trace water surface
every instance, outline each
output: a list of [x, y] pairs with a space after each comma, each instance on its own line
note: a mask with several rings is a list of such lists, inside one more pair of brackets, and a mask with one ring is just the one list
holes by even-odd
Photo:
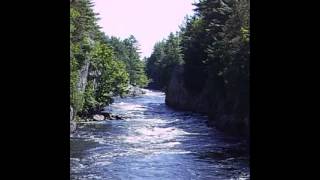
[[164, 93], [146, 90], [146, 94], [140, 97], [120, 99], [116, 99], [112, 105], [105, 109], [109, 111], [126, 116], [126, 120], [119, 120], [99, 122], [93, 122], [80, 124], [77, 131], [70, 138], [71, 147], [70, 156], [71, 179], [106, 179], [125, 180], [129, 179], [140, 180], [150, 179], [151, 180], [178, 180], [201, 179], [212, 179], [216, 180], [225, 179], [249, 179], [249, 156], [245, 143], [240, 139], [228, 136], [220, 132], [213, 127], [207, 127], [207, 117], [195, 113], [176, 111], [165, 105], [164, 100], [165, 98]]

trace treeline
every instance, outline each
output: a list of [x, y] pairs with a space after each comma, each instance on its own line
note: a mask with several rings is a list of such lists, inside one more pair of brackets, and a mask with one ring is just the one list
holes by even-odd
[[170, 33], [170, 34], [167, 39], [165, 39], [155, 44], [153, 51], [151, 55], [147, 60], [147, 66], [146, 71], [151, 80], [149, 87], [155, 89], [165, 90], [168, 85], [169, 81], [171, 77], [171, 74], [176, 65], [182, 65], [183, 63], [183, 56], [181, 48], [181, 34], [177, 33], [176, 34]]
[[149, 84], [160, 89], [164, 89], [168, 84], [173, 67], [184, 64], [184, 76], [186, 87], [192, 92], [196, 93], [201, 91], [207, 79], [214, 75], [220, 76], [226, 86], [240, 85], [242, 81], [248, 81], [249, 73], [249, 0], [233, 0], [229, 1], [215, 0], [202, 0], [196, 4], [195, 15], [191, 17], [187, 17], [179, 32], [175, 36], [172, 32], [167, 39], [155, 44], [154, 49], [151, 55], [147, 60], [147, 73], [153, 82]]
[[91, 0], [74, 0], [70, 2], [70, 90], [70, 104], [75, 115], [85, 116], [98, 109], [112, 102], [112, 96], [122, 96], [127, 93], [129, 84], [142, 87], [147, 85], [148, 80], [144, 72], [144, 63], [140, 59], [137, 39], [132, 36], [122, 41], [114, 37], [110, 38], [100, 31], [100, 27], [97, 25], [98, 15], [93, 12], [92, 7], [93, 5]]
[[136, 39], [132, 34], [131, 36], [123, 40], [119, 38], [112, 36], [111, 37], [105, 36], [104, 41], [108, 44], [112, 46], [115, 53], [115, 57], [120, 60], [126, 64], [126, 71], [128, 72], [129, 76], [130, 84], [135, 86], [139, 86], [142, 87], [147, 85], [148, 81], [147, 77], [145, 73], [145, 62], [141, 60], [140, 61], [139, 48], [138, 42]]
[[[168, 38], [156, 44], [152, 54], [147, 60], [147, 73], [152, 82], [150, 84], [155, 88], [164, 90], [168, 92], [169, 81], [173, 78], [172, 74], [176, 68], [183, 69], [182, 78], [184, 87], [190, 96], [195, 97], [198, 95], [206, 93], [205, 100], [211, 109], [209, 111], [217, 120], [217, 112], [219, 108], [226, 114], [237, 114], [237, 118], [243, 118], [248, 115], [249, 87], [249, 64], [250, 54], [249, 39], [250, 27], [249, 14], [250, 4], [249, 0], [201, 0], [194, 4], [195, 8], [195, 14], [191, 17], [186, 17], [185, 22], [181, 25], [180, 30], [175, 35], [170, 34]], [[224, 102], [219, 104], [216, 103], [217, 99]], [[216, 96], [222, 97], [220, 99]]]

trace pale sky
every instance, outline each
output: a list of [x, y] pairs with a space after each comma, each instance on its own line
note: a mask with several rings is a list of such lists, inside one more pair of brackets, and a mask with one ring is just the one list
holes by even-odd
[[175, 32], [179, 30], [179, 25], [181, 25], [185, 16], [193, 14], [193, 8], [192, 4], [195, 0], [94, 0], [94, 11], [99, 14], [100, 21], [98, 23], [102, 28], [106, 35], [119, 37], [122, 39], [129, 37], [131, 34], [135, 36], [139, 43], [141, 54], [141, 58], [150, 56], [155, 43], [167, 37], [171, 32]]

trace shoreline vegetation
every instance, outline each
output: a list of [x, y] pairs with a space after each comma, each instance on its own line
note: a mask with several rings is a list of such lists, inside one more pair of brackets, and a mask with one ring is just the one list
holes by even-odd
[[147, 60], [147, 75], [151, 80], [150, 87], [164, 91], [166, 94], [166, 104], [177, 109], [207, 114], [211, 124], [226, 132], [239, 136], [249, 136], [249, 80], [250, 74], [249, 70], [250, 58], [250, 23], [249, 19], [250, 11], [250, 0], [202, 0], [194, 3], [195, 9], [195, 14], [190, 17], [187, 16], [180, 27], [180, 31], [171, 34], [165, 39], [155, 44], [152, 54]]
[[[81, 112], [79, 116], [75, 116], [73, 119], [74, 114], [73, 113], [73, 109], [71, 105], [70, 108], [70, 133], [72, 133], [76, 131], [77, 122], [78, 123], [84, 123], [96, 121], [118, 120], [123, 120], [127, 118], [126, 116], [112, 113], [104, 110], [104, 106], [103, 108], [93, 108], [85, 114], [81, 114]], [[128, 92], [120, 98], [135, 97], [137, 97], [142, 95], [146, 93], [145, 91], [138, 87], [132, 86], [130, 84]], [[116, 97], [111, 97], [114, 98]]]
[[140, 57], [138, 43], [135, 37], [132, 35], [125, 39], [121, 39], [116, 37], [109, 37], [102, 32], [97, 24], [98, 14], [95, 14], [92, 9], [94, 3], [90, 0], [76, 0], [70, 2], [70, 88], [70, 121], [72, 125], [71, 130], [74, 130], [75, 121], [89, 117], [100, 112], [101, 109], [113, 102], [112, 97], [119, 96], [124, 97], [133, 91], [136, 94], [135, 88], [145, 87], [148, 83], [148, 79], [145, 73], [145, 64]]
[[105, 35], [97, 24], [98, 14], [93, 13], [91, 0], [72, 0], [70, 4], [70, 103], [70, 129], [72, 133], [76, 129], [76, 120], [83, 119], [96, 120], [121, 119], [126, 118], [111, 114], [101, 113], [102, 109], [113, 102], [113, 97], [117, 96], [124, 97], [144, 94], [140, 88], [146, 87], [150, 89], [160, 90], [166, 93], [165, 103], [169, 106], [177, 109], [207, 114], [209, 118], [209, 122], [221, 130], [237, 136], [249, 137], [249, 88], [250, 36], [250, 23], [249, 19], [250, 0], [202, 0], [194, 4], [196, 13], [192, 16], [187, 16], [180, 26], [180, 31], [170, 33], [168, 37], [156, 43], [150, 57], [140, 58], [138, 42], [133, 35], [123, 39]]

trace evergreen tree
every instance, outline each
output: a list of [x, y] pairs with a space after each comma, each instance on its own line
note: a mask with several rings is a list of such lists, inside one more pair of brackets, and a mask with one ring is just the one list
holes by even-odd
[[209, 92], [207, 100], [214, 105], [218, 95], [225, 101], [225, 105], [222, 107], [227, 114], [236, 111], [240, 118], [246, 117], [248, 113], [249, 95], [249, 70], [250, 52], [249, 41], [250, 27], [249, 16], [250, 4], [249, 0], [201, 0], [195, 4], [195, 15], [191, 17], [186, 17], [185, 21], [181, 27], [179, 34], [175, 37], [170, 33], [168, 40], [164, 40], [156, 44], [152, 53], [147, 62], [147, 74], [152, 80], [151, 85], [165, 90], [168, 83], [172, 77], [171, 73], [176, 65], [183, 65], [183, 84], [188, 92], [195, 96], [204, 92]]
[[149, 76], [152, 80], [150, 86], [154, 88], [159, 89], [165, 90], [167, 87], [171, 78], [171, 76], [172, 72], [177, 65], [182, 65], [183, 63], [183, 58], [180, 45], [180, 39], [179, 34], [174, 35], [173, 33], [170, 33], [167, 40], [164, 40], [155, 44], [153, 52], [149, 58], [147, 58], [147, 72]]
[[118, 38], [114, 37], [108, 38], [110, 37], [105, 37], [105, 42], [106, 42], [112, 46], [115, 52], [115, 56], [124, 63], [126, 67], [126, 71], [129, 73], [130, 84], [137, 86], [143, 87], [147, 85], [149, 81], [145, 73], [145, 66], [144, 61], [140, 60], [139, 47], [138, 42], [135, 37], [132, 35], [130, 37], [123, 40], [123, 41]]
[[[96, 14], [92, 11], [92, 2], [89, 0], [79, 0], [70, 2], [70, 65], [71, 69], [70, 76], [70, 99], [71, 105], [78, 115], [89, 115], [93, 111], [98, 110], [104, 106], [112, 102], [112, 97], [118, 95], [122, 96], [126, 93], [129, 83], [129, 74], [127, 71], [126, 64], [117, 58], [112, 47], [106, 42], [107, 38], [96, 23], [98, 19]], [[129, 48], [124, 46], [124, 49], [120, 49], [117, 51], [126, 51], [130, 52]], [[143, 75], [143, 67], [139, 67], [142, 71]], [[84, 71], [88, 71], [88, 73], [83, 73]]]

